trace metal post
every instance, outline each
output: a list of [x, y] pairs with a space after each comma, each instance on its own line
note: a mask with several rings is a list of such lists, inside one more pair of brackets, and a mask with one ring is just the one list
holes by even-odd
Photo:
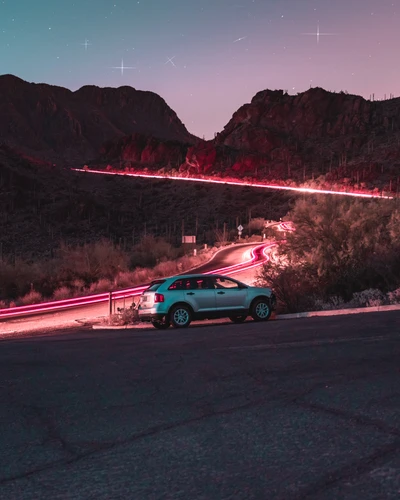
[[109, 315], [111, 318], [112, 314], [112, 292], [109, 292]]

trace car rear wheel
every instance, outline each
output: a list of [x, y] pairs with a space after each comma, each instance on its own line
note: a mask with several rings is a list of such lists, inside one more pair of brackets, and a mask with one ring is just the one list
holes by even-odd
[[172, 324], [175, 328], [184, 328], [188, 327], [191, 322], [192, 318], [190, 309], [184, 305], [179, 305], [172, 308], [170, 315], [170, 320]]
[[251, 314], [252, 318], [256, 321], [265, 321], [269, 319], [271, 315], [272, 310], [271, 307], [270, 302], [268, 299], [260, 298], [255, 301], [252, 306], [251, 310]]
[[152, 324], [156, 329], [164, 330], [170, 327], [170, 323], [164, 320], [154, 320], [153, 319]]
[[246, 320], [247, 316], [245, 315], [241, 315], [237, 316], [230, 316], [229, 319], [234, 323], [242, 323]]

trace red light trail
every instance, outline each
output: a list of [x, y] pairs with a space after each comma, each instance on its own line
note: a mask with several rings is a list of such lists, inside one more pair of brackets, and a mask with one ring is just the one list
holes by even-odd
[[77, 172], [86, 172], [95, 174], [124, 176], [155, 179], [164, 179], [186, 181], [231, 185], [266, 189], [283, 190], [302, 193], [317, 194], [329, 194], [356, 197], [360, 198], [381, 199], [393, 199], [395, 198], [392, 196], [374, 193], [357, 192], [335, 191], [330, 190], [301, 187], [296, 187], [259, 183], [255, 183], [243, 181], [221, 180], [215, 179], [208, 179], [196, 177], [179, 177], [156, 174], [133, 173], [125, 172], [116, 172], [96, 170], [70, 169]]

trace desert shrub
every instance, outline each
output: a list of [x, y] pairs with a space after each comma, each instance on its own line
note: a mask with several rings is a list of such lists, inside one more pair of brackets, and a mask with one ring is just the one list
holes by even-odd
[[255, 218], [250, 220], [247, 226], [248, 232], [251, 234], [257, 233], [259, 234], [263, 231], [265, 224], [265, 219], [263, 218]]
[[134, 272], [130, 271], [125, 271], [120, 273], [119, 273], [117, 277], [116, 278], [116, 284], [117, 288], [127, 288], [134, 285], [135, 284], [133, 279], [134, 275]]
[[348, 307], [349, 307], [344, 301], [342, 297], [338, 296], [330, 296], [325, 302], [324, 300], [320, 298], [316, 298], [314, 301], [314, 305], [313, 309], [316, 310], [331, 310], [342, 309]]
[[318, 283], [313, 280], [313, 273], [311, 269], [303, 265], [284, 265], [280, 262], [275, 261], [271, 261], [262, 266], [257, 275], [256, 280], [256, 284], [262, 286], [270, 286], [274, 291], [277, 298], [278, 308], [278, 312], [288, 312], [292, 313], [314, 309], [313, 308], [315, 300], [319, 298], [318, 293]]
[[396, 290], [388, 292], [387, 295], [387, 299], [390, 305], [391, 304], [399, 304], [400, 302], [400, 288], [397, 288]]
[[115, 287], [115, 285], [114, 281], [111, 281], [107, 279], [100, 279], [99, 281], [92, 283], [88, 289], [88, 293], [90, 294], [94, 294], [112, 291]]
[[[175, 261], [166, 261], [160, 263], [155, 266], [153, 270], [155, 278], [156, 277], [165, 277], [170, 276], [176, 273], [179, 265], [179, 263]], [[182, 267], [183, 269], [183, 264]]]
[[24, 260], [17, 258], [14, 263], [4, 260], [0, 261], [0, 299], [14, 299], [28, 293], [32, 286], [42, 279], [39, 267]]
[[[370, 289], [378, 289], [385, 293], [400, 285], [400, 215], [393, 203], [382, 200], [358, 200], [330, 196], [298, 200], [286, 219], [293, 221], [296, 231], [287, 234], [286, 241], [281, 243], [277, 250], [278, 260], [267, 263], [260, 276], [260, 283], [270, 283], [278, 288], [277, 295], [288, 310], [309, 307], [307, 303], [314, 297], [320, 305], [329, 303], [329, 296], [335, 296], [346, 302], [351, 301], [354, 294]], [[383, 299], [379, 297], [370, 297], [370, 303], [378, 304]]]
[[71, 286], [74, 291], [79, 293], [84, 291], [85, 285], [84, 281], [80, 279], [75, 279], [71, 284]]
[[137, 267], [152, 267], [160, 261], [166, 261], [176, 259], [183, 250], [175, 248], [169, 243], [160, 237], [157, 238], [152, 235], [147, 235], [141, 239], [140, 243], [133, 248], [130, 257], [130, 263], [129, 267], [133, 269]]
[[135, 302], [133, 301], [131, 306], [123, 308], [119, 308], [117, 313], [112, 314], [109, 318], [105, 318], [105, 322], [110, 325], [116, 326], [120, 326], [133, 324], [139, 321], [138, 313]]
[[361, 292], [357, 292], [353, 294], [353, 298], [350, 304], [353, 307], [364, 307], [379, 306], [384, 303], [385, 296], [380, 290], [374, 289], [368, 289]]
[[18, 305], [26, 305], [35, 304], [39, 303], [43, 301], [43, 299], [42, 295], [38, 292], [34, 290], [32, 290], [18, 300]]
[[68, 299], [69, 298], [72, 296], [72, 290], [69, 288], [65, 286], [62, 286], [54, 291], [53, 295], [53, 299], [56, 300]]
[[59, 272], [60, 276], [66, 283], [77, 280], [82, 280], [88, 284], [95, 282], [102, 278], [113, 279], [119, 272], [128, 269], [128, 256], [122, 249], [105, 238], [100, 241], [72, 247], [62, 244], [58, 253], [59, 261]]

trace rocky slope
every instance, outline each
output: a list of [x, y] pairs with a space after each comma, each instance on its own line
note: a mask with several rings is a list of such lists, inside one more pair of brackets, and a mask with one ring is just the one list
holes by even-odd
[[255, 95], [250, 104], [246, 104], [237, 111], [224, 129], [214, 140], [197, 144], [188, 149], [186, 161], [180, 168], [181, 172], [244, 176], [268, 180], [303, 182], [321, 176], [320, 182], [330, 183], [335, 182], [351, 184], [361, 187], [378, 187], [394, 191], [398, 189], [400, 170], [400, 98], [371, 102], [359, 96], [328, 92], [319, 87], [294, 96], [278, 91], [265, 90]]
[[86, 86], [74, 92], [64, 88], [50, 85], [29, 83], [11, 75], [2, 75], [0, 79], [0, 143], [6, 144], [27, 157], [61, 163], [85, 162], [99, 155], [102, 146], [108, 141], [115, 141], [127, 135], [137, 133], [163, 140], [171, 140], [186, 143], [193, 143], [195, 139], [186, 129], [175, 113], [160, 96], [152, 92], [138, 91], [131, 87], [105, 88]]

